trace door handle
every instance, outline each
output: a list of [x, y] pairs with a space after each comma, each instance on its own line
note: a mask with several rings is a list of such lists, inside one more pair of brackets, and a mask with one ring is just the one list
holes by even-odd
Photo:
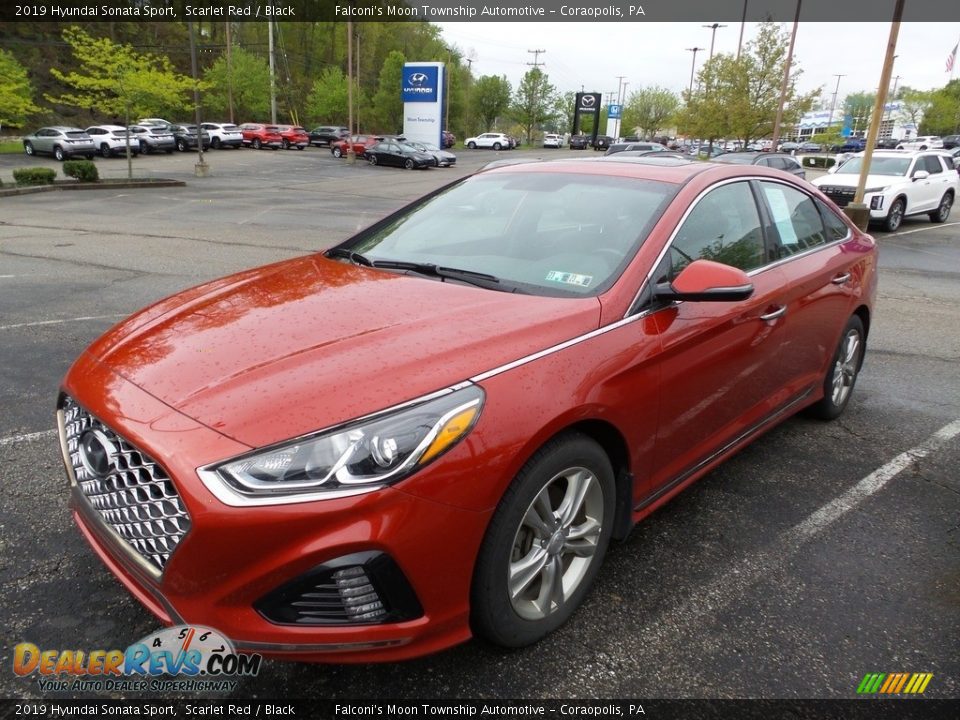
[[841, 275], [834, 277], [831, 281], [832, 284], [838, 285], [842, 285], [847, 283], [851, 278], [851, 273], [848, 272]]
[[765, 314], [759, 316], [759, 319], [763, 321], [771, 321], [777, 319], [781, 317], [785, 314], [787, 310], [787, 306], [783, 305], [772, 311]]

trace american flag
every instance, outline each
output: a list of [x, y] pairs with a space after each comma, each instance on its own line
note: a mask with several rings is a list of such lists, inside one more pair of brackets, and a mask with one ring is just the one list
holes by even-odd
[[958, 49], [960, 46], [959, 42], [953, 49], [949, 55], [946, 61], [946, 72], [951, 72], [953, 69]]

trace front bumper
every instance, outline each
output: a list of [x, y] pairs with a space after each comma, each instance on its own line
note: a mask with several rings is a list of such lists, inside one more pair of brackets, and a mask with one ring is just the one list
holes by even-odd
[[[349, 662], [393, 661], [435, 652], [469, 638], [469, 598], [473, 564], [491, 513], [458, 509], [403, 492], [403, 486], [343, 499], [264, 507], [228, 507], [216, 499], [197, 477], [196, 468], [241, 453], [248, 448], [172, 410], [88, 356], [83, 356], [69, 373], [63, 388], [88, 411], [165, 467], [191, 517], [191, 526], [159, 574], [137, 560], [134, 551], [105, 523], [74, 482], [69, 461], [66, 468], [71, 480], [71, 510], [84, 536], [111, 571], [141, 603], [165, 624], [189, 623], [213, 627], [232, 639], [239, 648], [298, 660]], [[400, 568], [423, 611], [417, 618], [396, 622], [327, 626], [282, 624], [267, 620], [254, 606], [262, 598], [321, 565], [356, 553], [383, 552]], [[429, 481], [445, 471], [441, 460], [419, 473]]]

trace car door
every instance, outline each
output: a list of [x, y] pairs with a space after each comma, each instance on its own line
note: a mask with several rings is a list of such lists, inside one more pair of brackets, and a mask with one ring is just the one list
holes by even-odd
[[48, 128], [41, 128], [36, 134], [35, 151], [49, 154], [52, 153], [55, 140], [59, 137], [59, 133], [55, 130]]
[[757, 183], [769, 230], [767, 234], [775, 239], [781, 268], [785, 276], [784, 298], [786, 302], [784, 351], [781, 360], [787, 379], [785, 386], [791, 396], [807, 396], [822, 383], [827, 364], [835, 351], [841, 333], [852, 311], [855, 298], [866, 289], [862, 286], [872, 274], [869, 266], [872, 247], [855, 240], [850, 228], [830, 207], [794, 185], [772, 180], [762, 180]]
[[924, 209], [935, 210], [939, 205], [944, 194], [952, 184], [952, 173], [946, 172], [939, 156], [931, 153], [922, 156], [918, 161], [916, 167], [926, 170], [929, 174], [926, 180], [916, 181], [921, 188], [924, 202]]
[[691, 475], [720, 450], [746, 436], [774, 416], [790, 399], [781, 391], [785, 378], [781, 363], [785, 303], [783, 271], [771, 259], [754, 192], [748, 180], [724, 183], [701, 196], [680, 225], [653, 276], [654, 281], [669, 280], [695, 259], [707, 259], [747, 270], [755, 289], [750, 299], [736, 302], [681, 302], [660, 309], [655, 313], [662, 342], [662, 391], [660, 422], [656, 443], [653, 491], [662, 492]]

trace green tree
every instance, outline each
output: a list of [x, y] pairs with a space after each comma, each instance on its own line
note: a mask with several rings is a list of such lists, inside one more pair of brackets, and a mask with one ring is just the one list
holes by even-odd
[[[677, 117], [682, 131], [702, 137], [737, 138], [746, 146], [751, 140], [771, 136], [777, 112], [786, 60], [789, 35], [772, 22], [765, 22], [760, 27], [757, 37], [747, 43], [739, 59], [727, 54], [715, 55], [699, 72], [697, 87], [693, 93], [687, 93], [686, 105]], [[790, 69], [781, 127], [790, 127], [811, 107], [817, 91], [800, 95], [795, 85], [802, 72], [795, 62]]]
[[505, 76], [499, 76], [489, 75], [478, 78], [473, 85], [470, 99], [472, 113], [476, 121], [471, 125], [473, 132], [484, 132], [492, 130], [495, 126], [498, 118], [502, 116], [509, 108], [512, 91], [510, 83]]
[[531, 143], [533, 131], [554, 118], [556, 114], [557, 100], [557, 92], [554, 86], [550, 84], [548, 76], [535, 66], [524, 75], [514, 95], [513, 102], [510, 108], [510, 113], [525, 131], [527, 143]]
[[[315, 82], [306, 102], [306, 113], [311, 122], [322, 124], [346, 124], [348, 116], [348, 88], [346, 76], [339, 67], [329, 67], [322, 71]], [[360, 98], [360, 91], [355, 80], [353, 90], [355, 104], [365, 104]]]
[[50, 68], [51, 75], [73, 90], [56, 97], [46, 94], [46, 99], [53, 103], [88, 109], [116, 117], [148, 115], [165, 116], [178, 113], [191, 106], [193, 82], [189, 77], [177, 73], [167, 56], [137, 53], [130, 45], [121, 45], [107, 38], [95, 38], [76, 26], [70, 26], [63, 30], [63, 38], [70, 47], [75, 60], [74, 65], [77, 69], [66, 73], [56, 68]]
[[952, 80], [946, 86], [931, 93], [930, 105], [924, 115], [920, 128], [920, 134], [946, 135], [960, 133], [960, 80]]
[[267, 60], [239, 47], [233, 47], [228, 67], [226, 53], [222, 54], [204, 73], [205, 91], [203, 97], [205, 108], [209, 111], [227, 118], [230, 108], [230, 100], [232, 96], [234, 122], [255, 121], [267, 117], [270, 111], [270, 87], [269, 66]]
[[638, 129], [641, 135], [645, 137], [650, 137], [656, 134], [675, 113], [680, 105], [679, 97], [673, 92], [668, 89], [656, 86], [642, 88], [631, 94], [623, 111], [623, 128]]
[[902, 103], [903, 112], [915, 125], [919, 126], [929, 108], [933, 105], [933, 92], [920, 91], [909, 87], [904, 87], [899, 96]]
[[372, 99], [371, 115], [372, 129], [391, 133], [397, 132], [403, 125], [403, 107], [402, 94], [403, 68], [406, 61], [403, 53], [397, 50], [389, 52], [380, 70], [377, 90]]
[[18, 63], [12, 54], [0, 48], [0, 127], [6, 124], [21, 127], [26, 121], [29, 115], [36, 113], [40, 110], [33, 102], [33, 87], [28, 77], [26, 69]]

